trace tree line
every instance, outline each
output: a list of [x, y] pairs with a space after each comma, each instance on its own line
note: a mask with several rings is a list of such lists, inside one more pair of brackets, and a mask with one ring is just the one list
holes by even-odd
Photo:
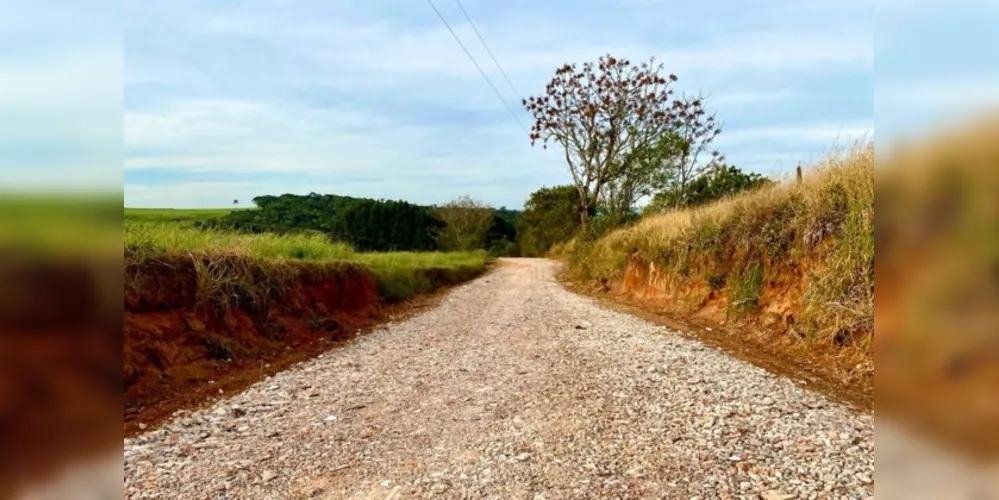
[[577, 236], [594, 237], [646, 215], [698, 205], [772, 183], [757, 173], [747, 173], [726, 162], [724, 155], [711, 147], [723, 128], [715, 113], [709, 113], [703, 95], [678, 94], [674, 87], [679, 77], [663, 72], [663, 66], [652, 59], [637, 64], [608, 55], [589, 62], [559, 66], [542, 94], [522, 100], [534, 119], [529, 135], [531, 145], [559, 146], [572, 183], [541, 188], [530, 195], [522, 210], [495, 209], [466, 195], [440, 205], [421, 206], [402, 201], [364, 199], [326, 194], [263, 196], [252, 199], [258, 209], [235, 211], [223, 218], [200, 223], [205, 227], [219, 227], [252, 232], [316, 231], [363, 251], [434, 250], [487, 250], [496, 255], [541, 256], [554, 245]]
[[399, 200], [379, 200], [327, 194], [311, 193], [307, 195], [286, 194], [258, 196], [252, 200], [257, 209], [250, 210], [236, 210], [220, 218], [195, 222], [201, 229], [222, 229], [253, 233], [317, 232], [327, 235], [331, 240], [349, 243], [360, 251], [466, 251], [484, 249], [498, 255], [516, 255], [517, 223], [520, 211], [502, 208], [496, 209], [465, 196], [440, 205], [422, 206]]

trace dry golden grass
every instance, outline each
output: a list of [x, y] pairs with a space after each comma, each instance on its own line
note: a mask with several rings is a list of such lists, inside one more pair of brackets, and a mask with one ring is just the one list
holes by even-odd
[[568, 259], [570, 272], [578, 279], [620, 281], [630, 258], [650, 263], [678, 280], [707, 284], [726, 293], [730, 309], [752, 309], [757, 307], [763, 286], [796, 269], [806, 270], [806, 286], [796, 327], [808, 340], [852, 345], [865, 351], [873, 333], [874, 307], [874, 187], [875, 153], [873, 143], [868, 141], [829, 154], [823, 161], [810, 167], [801, 183], [786, 182], [701, 207], [650, 216], [632, 226], [617, 230], [592, 243], [571, 242], [559, 249]]

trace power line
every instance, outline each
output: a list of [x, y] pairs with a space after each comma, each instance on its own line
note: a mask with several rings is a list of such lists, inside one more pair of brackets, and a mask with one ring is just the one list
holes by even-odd
[[[477, 62], [465, 45], [460, 39], [441, 13], [432, 0], [427, 0], [427, 2], [432, 8], [485, 80], [489, 85], [498, 98], [526, 135], [530, 135], [530, 133], [520, 120], [506, 101], [488, 76]], [[513, 85], [491, 51], [460, 2], [456, 1], [485, 48], [516, 96], [520, 96], [520, 94]], [[549, 154], [548, 149], [546, 148], [542, 150], [548, 163], [556, 165]]]
[[517, 90], [491, 50], [478, 29], [463, 6], [460, 0], [454, 0], [462, 12], [490, 57], [513, 92], [515, 97], [521, 98], [522, 94]]
[[427, 0], [427, 3], [430, 5], [474, 65], [482, 76], [484, 78], [510, 114], [518, 124], [525, 134], [529, 134], [527, 129], [520, 120], [506, 101], [493, 83], [474, 58], [470, 52], [454, 31], [441, 13], [434, 4], [432, 0]]

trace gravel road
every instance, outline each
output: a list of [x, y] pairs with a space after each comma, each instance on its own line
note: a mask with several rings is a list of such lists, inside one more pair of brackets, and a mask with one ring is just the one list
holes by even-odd
[[323, 356], [262, 381], [240, 394], [201, 411], [181, 414], [165, 426], [124, 443], [124, 486], [126, 498], [304, 498], [396, 499], [421, 498], [573, 499], [592, 498], [873, 498], [874, 456], [873, 416], [856, 413], [767, 372], [640, 319], [601, 308], [595, 301], [566, 291], [555, 279], [556, 264], [546, 260], [510, 259], [488, 275], [453, 290], [433, 310], [381, 328]]

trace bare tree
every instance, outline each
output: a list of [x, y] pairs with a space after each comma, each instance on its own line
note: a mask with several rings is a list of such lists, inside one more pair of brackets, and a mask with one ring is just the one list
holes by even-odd
[[656, 64], [654, 59], [636, 65], [625, 59], [620, 59], [607, 55], [594, 62], [583, 63], [581, 69], [574, 64], [567, 64], [557, 69], [542, 96], [531, 96], [522, 102], [535, 118], [530, 137], [533, 146], [539, 139], [545, 148], [551, 140], [563, 147], [566, 162], [579, 196], [581, 224], [586, 229], [592, 211], [607, 184], [618, 177], [629, 165], [627, 161], [631, 152], [646, 148], [674, 126], [685, 115], [687, 102], [673, 99], [671, 84], [677, 80], [676, 75], [660, 76], [663, 64]]
[[493, 222], [494, 210], [487, 204], [474, 200], [469, 196], [465, 195], [435, 208], [435, 212], [447, 225], [438, 233], [438, 245], [444, 250], [471, 250], [484, 248], [487, 234]]

